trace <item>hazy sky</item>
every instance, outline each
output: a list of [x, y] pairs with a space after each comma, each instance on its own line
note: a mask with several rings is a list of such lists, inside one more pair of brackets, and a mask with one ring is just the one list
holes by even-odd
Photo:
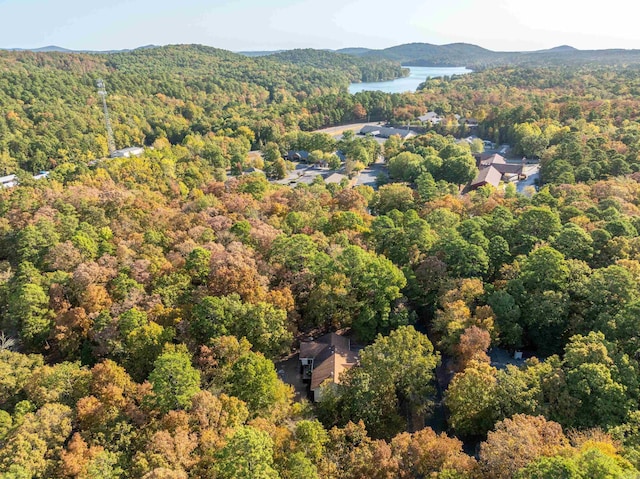
[[109, 0], [102, 3], [88, 0], [0, 0], [0, 47], [31, 48], [54, 44], [68, 48], [98, 50], [132, 48], [148, 44], [199, 43], [231, 50], [265, 50], [308, 47], [317, 48], [367, 47], [380, 48], [411, 42], [445, 43], [468, 42], [495, 50], [532, 50], [567, 44], [583, 49], [618, 48], [640, 48], [640, 29], [637, 25], [640, 8], [634, 0], [611, 0], [596, 2], [589, 0], [410, 0], [399, 1], [377, 0]]

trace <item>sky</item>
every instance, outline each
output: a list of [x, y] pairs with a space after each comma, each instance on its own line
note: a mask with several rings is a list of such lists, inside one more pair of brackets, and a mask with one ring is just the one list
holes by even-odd
[[103, 3], [84, 0], [0, 0], [0, 48], [34, 48], [51, 45], [80, 50], [116, 50], [155, 44], [198, 43], [234, 51], [309, 48], [337, 49], [347, 47], [383, 48], [404, 43], [419, 42], [438, 44], [465, 42], [500, 51], [518, 51], [543, 49], [561, 45], [570, 45], [580, 49], [631, 48], [640, 49], [640, 28], [636, 27], [640, 6], [632, 0], [608, 0], [604, 2], [589, 0], [409, 0], [400, 1], [378, 0], [112, 0]]

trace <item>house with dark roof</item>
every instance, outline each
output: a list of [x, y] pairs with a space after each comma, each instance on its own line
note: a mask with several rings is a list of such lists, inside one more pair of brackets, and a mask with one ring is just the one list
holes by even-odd
[[460, 118], [459, 121], [460, 124], [465, 125], [470, 128], [477, 128], [479, 124], [478, 120], [477, 120], [473, 118]]
[[493, 154], [489, 156], [476, 158], [479, 171], [477, 176], [469, 185], [470, 190], [476, 189], [487, 184], [490, 184], [497, 188], [500, 182], [504, 180], [509, 181], [520, 178], [524, 175], [524, 169], [525, 165], [524, 158], [522, 164], [514, 163], [507, 163], [505, 158], [498, 154]]
[[502, 164], [506, 164], [506, 159], [502, 155], [495, 153], [497, 154], [485, 155], [480, 155], [476, 157], [477, 165], [479, 168], [486, 167], [494, 165]]
[[468, 189], [473, 190], [489, 184], [497, 188], [502, 178], [502, 174], [493, 166], [489, 166], [483, 168], [479, 170], [478, 174], [474, 180], [470, 184]]
[[290, 150], [285, 157], [285, 159], [289, 161], [300, 162], [308, 162], [309, 157], [309, 153], [308, 151], [300, 150]]
[[366, 125], [360, 130], [359, 134], [364, 135], [370, 134], [377, 137], [384, 138], [389, 138], [392, 136], [397, 135], [404, 139], [416, 136], [415, 132], [407, 129], [402, 129], [390, 127], [385, 127], [373, 125]]
[[358, 358], [356, 353], [351, 350], [350, 340], [335, 333], [328, 333], [315, 340], [301, 343], [299, 356], [305, 380], [310, 381], [310, 389], [313, 394], [313, 400], [317, 403], [321, 398], [321, 385], [326, 384], [339, 384], [343, 372], [356, 365]]

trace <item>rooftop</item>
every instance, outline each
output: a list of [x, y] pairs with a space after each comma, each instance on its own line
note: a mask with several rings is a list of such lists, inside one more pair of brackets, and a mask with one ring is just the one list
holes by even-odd
[[471, 182], [470, 187], [473, 189], [484, 185], [485, 184], [490, 184], [497, 188], [502, 178], [502, 174], [497, 168], [493, 166], [489, 166], [480, 170], [478, 174], [475, 179]]
[[314, 341], [304, 342], [300, 344], [300, 353], [299, 357], [302, 359], [314, 358], [314, 366], [311, 378], [311, 390], [316, 389], [326, 380], [332, 378], [334, 383], [339, 383], [341, 374], [346, 370], [354, 366], [357, 361], [357, 357], [356, 353], [350, 350], [350, 340], [335, 333], [330, 333], [322, 336]]
[[402, 138], [407, 138], [415, 135], [415, 133], [410, 130], [406, 129], [402, 129], [390, 127], [386, 127], [371, 125], [367, 125], [362, 128], [359, 133], [363, 135], [369, 134], [380, 137], [384, 138], [388, 138], [395, 135], [398, 135]]

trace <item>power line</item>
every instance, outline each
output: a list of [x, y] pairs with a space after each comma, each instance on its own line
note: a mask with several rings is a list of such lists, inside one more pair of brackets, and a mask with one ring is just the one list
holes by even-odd
[[109, 155], [112, 156], [116, 150], [114, 136], [109, 115], [106, 99], [107, 93], [103, 79], [98, 79], [96, 83], [98, 88], [98, 95], [102, 96], [103, 107], [107, 132], [107, 139], [108, 145]]

